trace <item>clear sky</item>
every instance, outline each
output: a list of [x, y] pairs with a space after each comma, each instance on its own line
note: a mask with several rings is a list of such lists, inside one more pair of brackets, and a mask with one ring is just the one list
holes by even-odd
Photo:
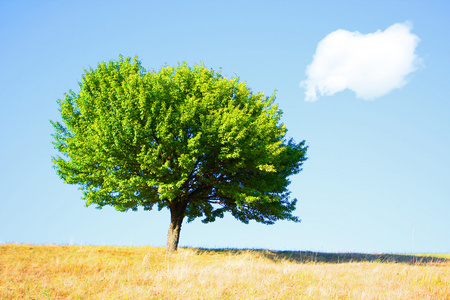
[[51, 156], [58, 154], [51, 143], [53, 128], [48, 120], [59, 120], [57, 100], [70, 89], [77, 90], [84, 69], [96, 66], [98, 62], [138, 55], [145, 69], [158, 69], [165, 65], [185, 61], [192, 65], [201, 62], [227, 76], [236, 74], [256, 92], [271, 94], [277, 89], [277, 102], [284, 113], [282, 119], [288, 129], [288, 135], [297, 141], [306, 140], [309, 156], [301, 173], [291, 178], [290, 190], [299, 203], [294, 214], [302, 218], [302, 223], [282, 222], [269, 226], [253, 222], [246, 226], [230, 216], [206, 225], [198, 221], [183, 224], [180, 246], [256, 248], [342, 252], [371, 252], [406, 253], [417, 252], [450, 253], [450, 17], [450, 1], [381, 1], [239, 1], [0, 1], [0, 243], [123, 245], [165, 246], [170, 217], [168, 211], [117, 212], [112, 208], [86, 208], [77, 186], [65, 185], [52, 168]]

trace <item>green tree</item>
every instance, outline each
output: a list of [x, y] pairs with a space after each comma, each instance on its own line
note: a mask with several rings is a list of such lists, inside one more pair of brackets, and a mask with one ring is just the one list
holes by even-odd
[[94, 204], [99, 208], [110, 204], [120, 211], [135, 210], [140, 206], [145, 210], [150, 210], [156, 205], [159, 210], [166, 208], [170, 209], [171, 217], [166, 250], [170, 252], [176, 251], [182, 222], [186, 217], [189, 222], [200, 216], [205, 224], [229, 212], [240, 221], [247, 223], [251, 220], [271, 225], [277, 220], [300, 220], [291, 214], [295, 210], [296, 199], [290, 199], [287, 187], [290, 182], [287, 177], [300, 171], [307, 149], [303, 141], [297, 144], [291, 139], [285, 140], [286, 128], [280, 121], [282, 113], [274, 103], [275, 96], [266, 97], [261, 93], [254, 94], [247, 85], [236, 78], [228, 79], [202, 65], [191, 67], [184, 63], [175, 67], [167, 66], [158, 71], [146, 71], [137, 58], [132, 59], [120, 57], [119, 61], [101, 62], [96, 69], [85, 70], [78, 93], [69, 91], [63, 100], [58, 100], [62, 122], [52, 122], [55, 131], [53, 135], [55, 148], [63, 155], [52, 158], [58, 175], [67, 183], [80, 185], [87, 206]]

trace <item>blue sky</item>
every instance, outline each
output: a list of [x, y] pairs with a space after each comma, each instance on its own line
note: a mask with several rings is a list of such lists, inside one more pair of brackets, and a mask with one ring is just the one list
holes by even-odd
[[[282, 121], [288, 127], [288, 135], [298, 141], [305, 139], [309, 147], [307, 160], [301, 173], [291, 178], [291, 195], [299, 200], [295, 214], [302, 219], [302, 223], [282, 222], [269, 226], [252, 222], [247, 226], [229, 216], [207, 225], [197, 221], [183, 224], [180, 246], [257, 248], [343, 252], [450, 253], [450, 103], [450, 77], [449, 2], [443, 1], [346, 1], [50, 1], [0, 1], [0, 243], [123, 245], [165, 246], [170, 217], [167, 211], [121, 213], [109, 208], [98, 210], [93, 207], [86, 208], [77, 187], [64, 184], [52, 167], [51, 156], [57, 154], [52, 145], [50, 120], [59, 120], [57, 101], [70, 89], [76, 90], [84, 69], [96, 66], [98, 62], [138, 55], [145, 68], [157, 70], [164, 65], [185, 61], [192, 65], [200, 62], [231, 77], [236, 74], [256, 92], [271, 94], [277, 89], [277, 103], [284, 112]], [[330, 34], [340, 29], [363, 34], [382, 32], [394, 24], [410, 24], [410, 33], [421, 39], [413, 50], [418, 59], [414, 70], [405, 75], [405, 84], [371, 100], [364, 100], [348, 89], [328, 95], [319, 95], [315, 101], [307, 101], [305, 86], [299, 84], [307, 79], [307, 67], [312, 64], [319, 43]]]

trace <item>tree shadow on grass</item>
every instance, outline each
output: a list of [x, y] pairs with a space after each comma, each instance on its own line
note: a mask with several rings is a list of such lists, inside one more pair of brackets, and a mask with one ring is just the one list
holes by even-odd
[[366, 262], [392, 263], [415, 264], [433, 264], [450, 263], [450, 259], [436, 256], [418, 255], [407, 254], [403, 255], [399, 254], [377, 254], [355, 253], [330, 253], [306, 251], [276, 251], [260, 249], [205, 249], [201, 248], [197, 250], [199, 254], [215, 253], [216, 254], [233, 254], [237, 255], [247, 253], [256, 253], [275, 262], [287, 261], [301, 263], [330, 263], [334, 264], [343, 263]]

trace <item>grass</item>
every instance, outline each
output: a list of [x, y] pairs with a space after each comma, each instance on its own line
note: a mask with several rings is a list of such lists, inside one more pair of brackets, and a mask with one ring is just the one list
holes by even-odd
[[450, 299], [450, 255], [380, 255], [274, 251], [258, 250], [209, 249], [180, 248], [176, 254], [165, 254], [164, 248], [146, 247], [64, 246], [43, 246], [8, 244], [0, 246], [0, 299]]

